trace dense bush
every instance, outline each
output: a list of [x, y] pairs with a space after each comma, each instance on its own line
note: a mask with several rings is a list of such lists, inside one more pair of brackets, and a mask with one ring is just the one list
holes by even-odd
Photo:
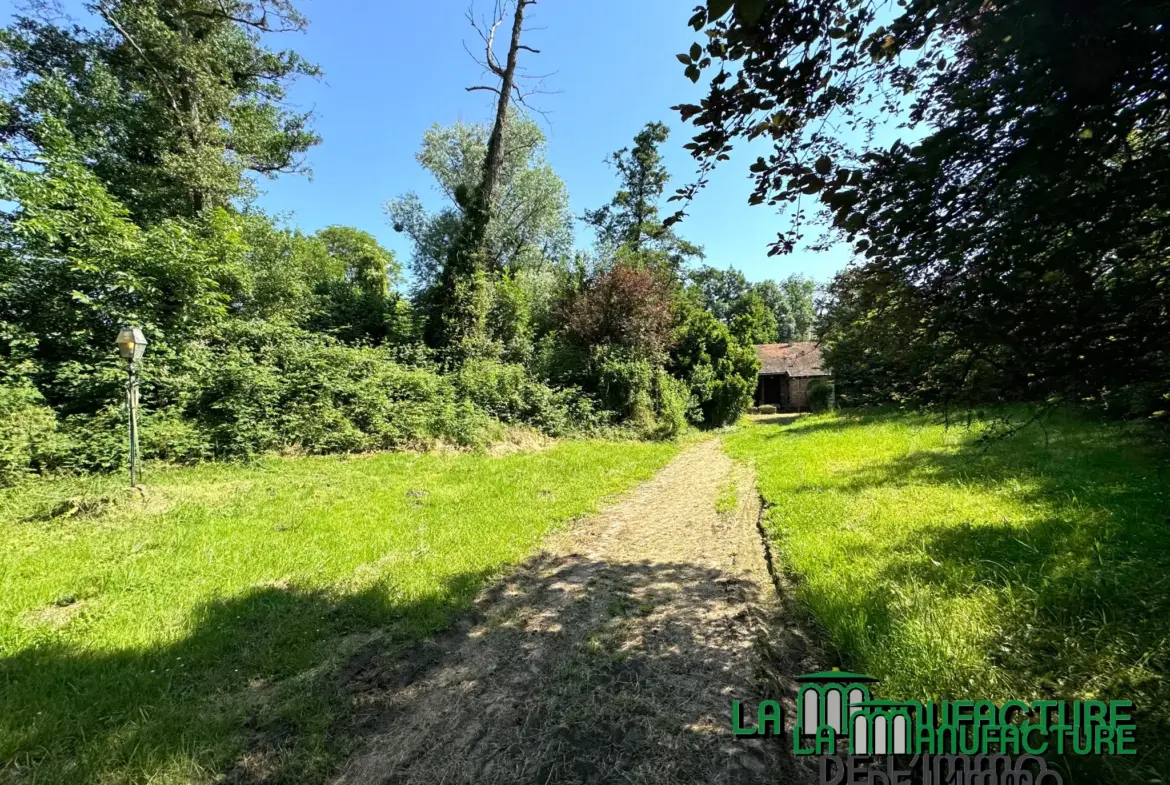
[[564, 312], [567, 339], [584, 346], [611, 345], [624, 347], [646, 357], [662, 353], [668, 347], [673, 315], [670, 289], [664, 275], [658, 271], [619, 264], [595, 277], [583, 292], [570, 301]]
[[0, 487], [11, 484], [42, 464], [45, 450], [53, 450], [59, 440], [56, 417], [53, 411], [46, 405], [42, 396], [27, 379], [18, 377], [10, 380], [0, 379]]
[[522, 365], [505, 363], [486, 358], [467, 360], [456, 372], [453, 377], [460, 396], [505, 423], [528, 424], [550, 435], [558, 436], [600, 424], [600, 418], [591, 400], [575, 387], [554, 388], [533, 378], [529, 369]]
[[468, 445], [482, 442], [491, 418], [458, 404], [452, 382], [432, 370], [408, 368], [393, 361], [385, 349], [345, 346], [330, 338], [317, 336], [295, 328], [263, 322], [227, 322], [204, 339], [192, 355], [200, 355], [186, 398], [185, 415], [208, 434], [213, 453], [218, 456], [249, 455], [261, 451], [290, 447], [313, 452], [359, 451], [421, 444], [443, 436]]
[[678, 378], [687, 380], [697, 408], [693, 419], [705, 425], [717, 427], [734, 423], [750, 404], [759, 367], [753, 348], [737, 339], [712, 313], [689, 299], [682, 299], [679, 306], [669, 370]]
[[833, 383], [825, 380], [816, 380], [811, 383], [808, 389], [808, 405], [811, 412], [822, 412], [832, 410], [835, 404]]
[[692, 398], [690, 388], [686, 381], [674, 378], [662, 368], [656, 368], [653, 377], [652, 395], [657, 415], [652, 429], [644, 435], [662, 439], [674, 439], [687, 427], [688, 414], [692, 408]]

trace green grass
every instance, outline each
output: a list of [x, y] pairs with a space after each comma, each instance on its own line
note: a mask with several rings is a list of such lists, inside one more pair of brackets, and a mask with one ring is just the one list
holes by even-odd
[[0, 782], [192, 782], [227, 774], [243, 755], [262, 755], [265, 781], [308, 782], [322, 780], [345, 747], [349, 705], [337, 672], [371, 638], [394, 649], [438, 630], [471, 601], [483, 581], [530, 554], [549, 529], [648, 477], [678, 451], [674, 444], [565, 442], [546, 451], [495, 458], [483, 455], [386, 454], [356, 458], [271, 459], [254, 466], [213, 465], [148, 474], [145, 501], [117, 490], [121, 477], [33, 483], [0, 494]]
[[736, 485], [734, 480], [730, 479], [720, 487], [715, 502], [715, 508], [718, 513], [726, 514], [735, 510], [739, 503]]
[[749, 424], [725, 440], [730, 455], [756, 464], [760, 490], [769, 506], [767, 523], [784, 567], [795, 574], [798, 595], [846, 666], [881, 679], [879, 693], [892, 699], [961, 698], [997, 700], [1045, 696], [1131, 700], [1136, 702], [1140, 758], [1082, 761], [1073, 765], [1092, 773], [1075, 781], [1148, 781], [1151, 769], [1170, 773], [1170, 689], [1165, 680], [1170, 660], [1170, 463], [1145, 432], [1133, 428], [1062, 418], [1047, 424], [1047, 435], [1037, 426], [985, 448], [976, 441], [982, 426], [949, 429], [919, 416], [876, 414], [864, 416], [813, 415], [787, 425]]

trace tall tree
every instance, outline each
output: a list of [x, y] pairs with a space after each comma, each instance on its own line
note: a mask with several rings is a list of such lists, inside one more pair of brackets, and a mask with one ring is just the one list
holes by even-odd
[[789, 295], [785, 288], [770, 279], [754, 284], [753, 289], [772, 313], [776, 323], [776, 333], [775, 340], [782, 342], [791, 342], [797, 340], [807, 340], [803, 336], [798, 337], [797, 325], [790, 302]]
[[808, 341], [815, 338], [817, 317], [814, 305], [814, 298], [817, 288], [813, 280], [799, 274], [792, 274], [780, 282], [791, 316], [793, 325], [792, 340], [801, 341]]
[[742, 272], [734, 268], [722, 269], [705, 265], [687, 271], [687, 278], [698, 291], [704, 307], [710, 311], [717, 319], [726, 324], [730, 322], [732, 307], [752, 288]]
[[320, 140], [309, 128], [310, 115], [288, 109], [286, 87], [295, 77], [319, 75], [319, 70], [292, 51], [274, 51], [261, 42], [269, 33], [304, 30], [306, 22], [288, 0], [96, 0], [85, 7], [105, 25], [93, 31], [77, 26], [66, 28], [25, 15], [0, 34], [0, 42], [16, 92], [5, 99], [0, 139], [12, 145], [10, 158], [33, 158], [44, 142], [42, 120], [48, 115], [63, 121], [92, 170], [139, 223], [147, 223], [169, 217], [190, 217], [250, 195], [254, 190], [245, 172], [268, 176], [303, 170], [301, 155]]
[[513, 101], [523, 103], [527, 95], [516, 83], [519, 53], [522, 49], [535, 53], [539, 51], [520, 43], [526, 9], [537, 0], [513, 0], [513, 14], [510, 40], [504, 63], [500, 62], [495, 52], [495, 33], [505, 19], [507, 7], [505, 0], [496, 0], [494, 22], [487, 26], [473, 25], [483, 40], [485, 57], [480, 63], [487, 71], [499, 80], [497, 85], [478, 85], [467, 88], [468, 91], [485, 90], [497, 94], [496, 109], [480, 179], [473, 190], [456, 193], [465, 214], [457, 237], [449, 249], [435, 297], [435, 307], [428, 322], [427, 335], [431, 342], [442, 347], [450, 360], [457, 361], [463, 357], [481, 351], [484, 343], [488, 304], [486, 296], [488, 236], [496, 190], [505, 162], [505, 131], [508, 121], [509, 108]]
[[744, 343], [749, 345], [771, 343], [777, 340], [777, 323], [773, 312], [757, 292], [749, 291], [737, 301], [733, 308], [729, 326], [731, 333]]
[[[538, 125], [530, 119], [513, 115], [504, 127], [505, 158], [487, 229], [486, 262], [489, 271], [517, 270], [537, 266], [547, 259], [558, 258], [570, 251], [572, 240], [567, 188], [545, 159], [545, 137]], [[450, 248], [464, 221], [466, 197], [479, 183], [486, 158], [489, 128], [485, 125], [457, 123], [451, 126], [434, 126], [426, 132], [416, 160], [432, 174], [441, 193], [450, 201], [436, 213], [427, 211], [420, 196], [412, 191], [387, 203], [386, 210], [396, 229], [407, 233], [414, 245], [411, 267], [416, 290], [426, 290], [436, 282]]]
[[[1104, 401], [1124, 412], [1165, 411], [1170, 385], [1170, 182], [1170, 112], [1170, 7], [1159, 0], [1040, 3], [1029, 0], [939, 0], [859, 6], [850, 0], [720, 1], [696, 10], [691, 25], [707, 32], [707, 43], [686, 56], [689, 79], [715, 69], [703, 104], [677, 107], [700, 128], [691, 148], [706, 168], [717, 162], [736, 138], [768, 137], [775, 150], [750, 166], [757, 185], [751, 201], [795, 208], [814, 197], [826, 220], [865, 257], [858, 270], [841, 277], [834, 289], [847, 310], [828, 316], [829, 358], [854, 324], [890, 312], [917, 313], [914, 395], [921, 402], [1010, 398]], [[918, 144], [875, 145], [869, 133], [886, 117], [904, 118], [923, 138]], [[772, 252], [790, 251], [800, 239], [799, 220], [776, 243]]]
[[610, 203], [596, 210], [585, 210], [584, 221], [596, 229], [600, 245], [611, 249], [624, 248], [636, 254], [645, 251], [655, 251], [665, 255], [674, 268], [679, 268], [686, 259], [702, 255], [701, 249], [677, 237], [660, 219], [658, 206], [669, 177], [658, 148], [668, 138], [669, 130], [663, 123], [653, 122], [646, 125], [634, 138], [634, 146], [614, 152], [609, 161], [618, 173], [620, 188]]

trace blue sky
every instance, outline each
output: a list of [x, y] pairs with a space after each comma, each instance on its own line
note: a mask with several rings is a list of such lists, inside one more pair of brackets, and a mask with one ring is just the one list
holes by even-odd
[[[269, 211], [290, 214], [290, 221], [309, 232], [335, 223], [369, 230], [405, 261], [409, 256], [409, 242], [389, 227], [381, 207], [390, 198], [414, 189], [430, 207], [442, 203], [427, 174], [414, 160], [424, 130], [435, 123], [490, 119], [492, 94], [464, 90], [481, 79], [480, 69], [462, 48], [479, 42], [465, 17], [470, 0], [302, 0], [296, 4], [311, 21], [307, 33], [274, 37], [271, 45], [295, 48], [325, 71], [323, 79], [302, 81], [292, 92], [293, 103], [314, 111], [323, 143], [308, 154], [314, 177], [287, 177], [264, 183], [261, 205]], [[698, 35], [686, 24], [696, 0], [540, 0], [530, 13], [531, 32], [523, 40], [543, 53], [522, 53], [522, 64], [535, 73], [553, 73], [545, 82], [557, 94], [537, 97], [537, 105], [547, 112], [548, 159], [569, 188], [574, 215], [608, 202], [617, 186], [612, 170], [602, 162], [610, 152], [627, 145], [644, 123], [661, 119], [673, 129], [663, 151], [675, 188], [692, 178], [695, 164], [682, 148], [690, 136], [669, 106], [698, 100], [704, 90], [686, 80], [675, 54], [686, 50]], [[684, 237], [705, 247], [708, 264], [740, 267], [750, 279], [779, 278], [797, 271], [824, 282], [849, 259], [847, 248], [768, 258], [766, 250], [786, 221], [767, 206], [749, 207], [748, 165], [767, 146], [740, 146], [688, 210], [690, 214], [679, 229]], [[477, 12], [490, 13], [490, 0], [477, 0]], [[589, 234], [578, 230], [579, 243], [588, 244]], [[13, 4], [0, 0], [10, 14]]]

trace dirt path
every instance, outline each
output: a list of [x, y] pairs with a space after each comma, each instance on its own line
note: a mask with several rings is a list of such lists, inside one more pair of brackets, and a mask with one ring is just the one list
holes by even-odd
[[799, 630], [784, 619], [781, 602], [773, 587], [756, 525], [760, 506], [751, 475], [724, 455], [716, 438], [689, 447], [651, 480], [618, 503], [547, 542], [544, 552], [480, 597], [475, 615], [463, 628], [408, 652], [395, 673], [379, 675], [376, 692], [382, 730], [344, 768], [337, 784], [410, 783], [782, 783], [808, 780], [785, 753], [790, 739], [742, 740], [730, 735], [730, 704], [735, 697], [754, 705], [761, 697], [792, 694], [791, 674], [814, 668]]

